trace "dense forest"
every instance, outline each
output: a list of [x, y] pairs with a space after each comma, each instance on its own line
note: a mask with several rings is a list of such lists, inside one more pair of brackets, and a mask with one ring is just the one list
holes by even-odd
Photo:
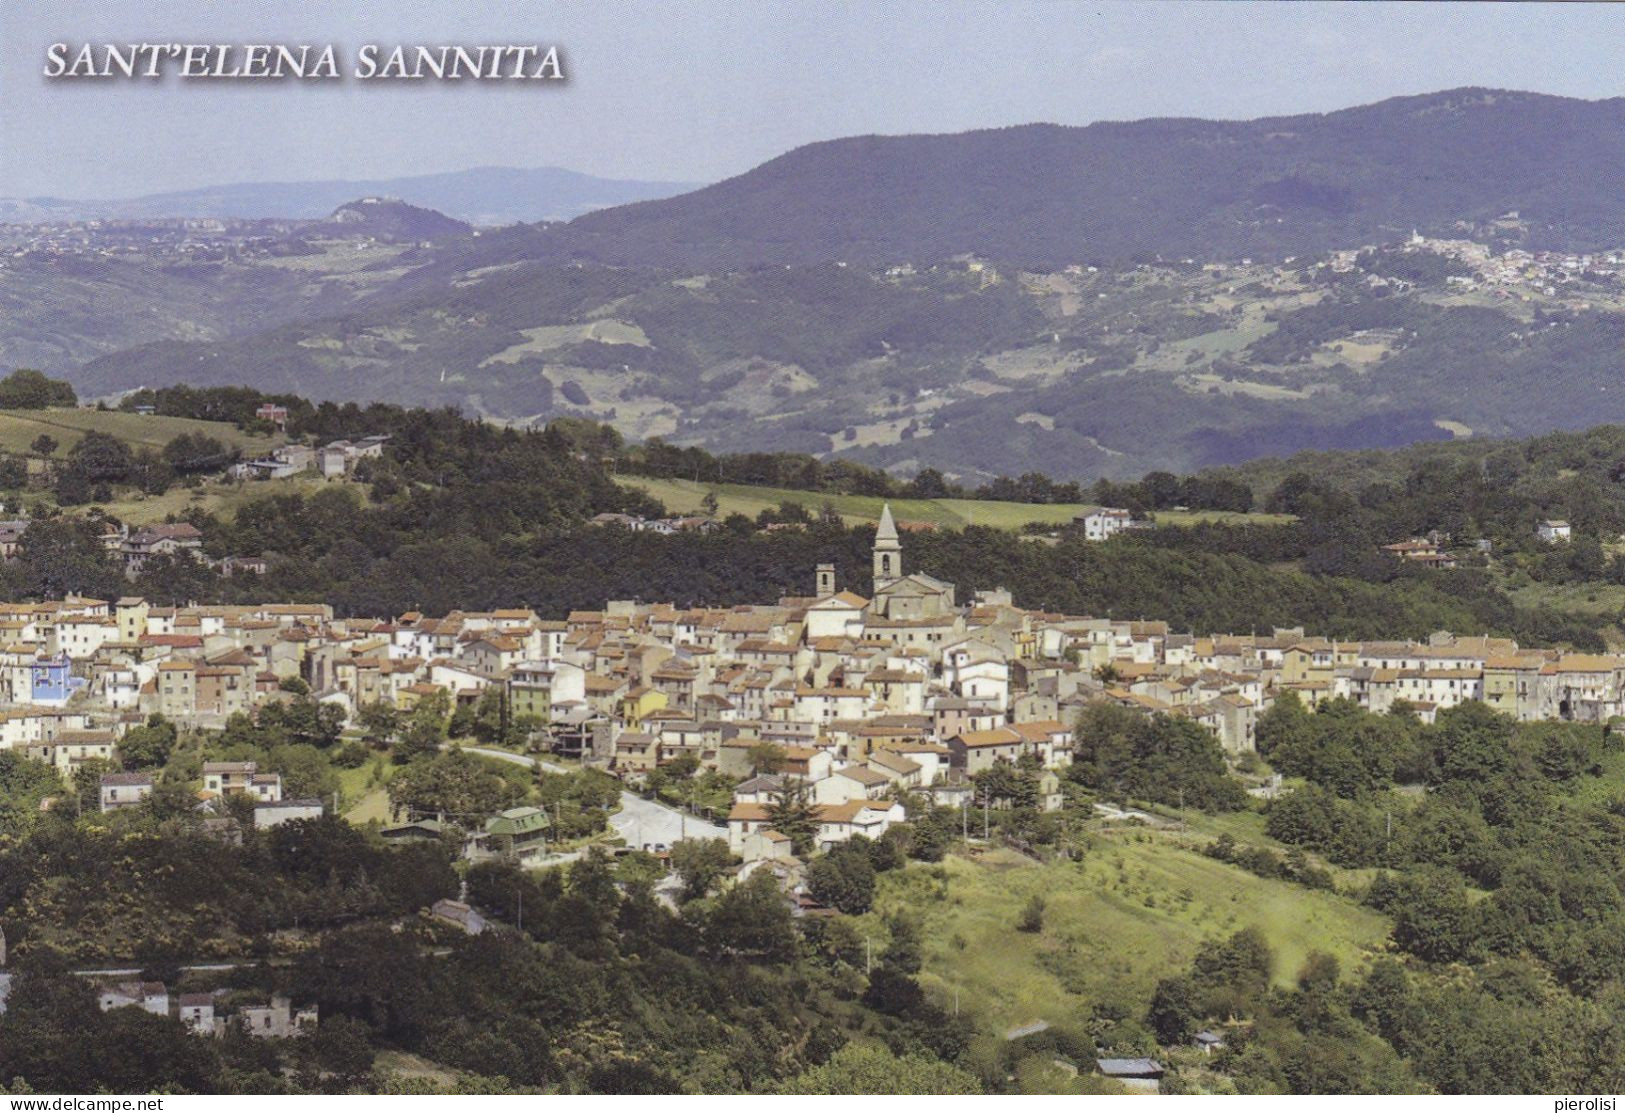
[[[1625, 798], [1604, 769], [1617, 770], [1622, 743], [1606, 726], [1550, 723], [1518, 724], [1474, 702], [1446, 711], [1429, 727], [1403, 706], [1378, 716], [1338, 700], [1309, 713], [1289, 694], [1261, 718], [1257, 732], [1261, 757], [1301, 784], [1266, 807], [1268, 834], [1343, 867], [1377, 868], [1363, 899], [1393, 916], [1396, 956], [1379, 958], [1361, 975], [1338, 986], [1336, 968], [1300, 975], [1300, 983], [1326, 981], [1315, 1002], [1257, 998], [1256, 1046], [1226, 1051], [1229, 1066], [1282, 1080], [1293, 1070], [1281, 1050], [1356, 1030], [1368, 1044], [1377, 1035], [1440, 1092], [1530, 1092], [1618, 1088], [1625, 1076], [1622, 928], [1625, 924]], [[1215, 1000], [1199, 973], [1158, 986], [1170, 1028], [1186, 1026]], [[1346, 1070], [1350, 1059], [1317, 1051], [1323, 1069]], [[1235, 857], [1234, 843], [1212, 848], [1220, 857]], [[1401, 790], [1406, 785], [1427, 787], [1423, 796]], [[1342, 1088], [1325, 1077], [1315, 1087]]]
[[[944, 258], [968, 252], [1027, 264], [1121, 259], [1136, 255], [1279, 256], [1370, 242], [1393, 228], [1435, 228], [1520, 211], [1536, 228], [1539, 241], [1572, 250], [1611, 246], [1623, 239], [1610, 198], [1595, 183], [1609, 179], [1621, 108], [1616, 101], [1591, 102], [1491, 89], [1455, 89], [1328, 113], [1232, 122], [1179, 119], [1104, 122], [1081, 128], [1039, 124], [948, 135], [864, 136], [807, 145], [734, 178], [678, 197], [594, 213], [561, 227], [515, 229], [482, 252], [623, 264], [657, 262], [709, 270], [814, 261], [886, 262]], [[1554, 165], [1573, 169], [1559, 184], [1550, 171]]]

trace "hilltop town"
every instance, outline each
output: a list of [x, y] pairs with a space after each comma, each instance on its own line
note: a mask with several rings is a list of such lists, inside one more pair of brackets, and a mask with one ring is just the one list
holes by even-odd
[[[896, 790], [919, 791], [938, 804], [962, 807], [973, 800], [972, 774], [1029, 757], [1051, 771], [1069, 763], [1079, 712], [1098, 702], [1190, 719], [1210, 731], [1232, 761], [1254, 752], [1257, 718], [1287, 692], [1309, 707], [1339, 698], [1378, 713], [1406, 704], [1427, 724], [1441, 711], [1474, 700], [1521, 721], [1564, 720], [1600, 723], [1625, 712], [1625, 657], [1522, 648], [1509, 638], [1436, 634], [1425, 642], [1338, 642], [1293, 630], [1203, 635], [1170, 630], [1166, 622], [1113, 620], [1020, 609], [1000, 590], [961, 602], [952, 583], [905, 569], [902, 541], [888, 506], [875, 539], [872, 598], [840, 588], [832, 564], [809, 569], [810, 594], [759, 605], [687, 609], [624, 600], [550, 620], [527, 608], [342, 620], [325, 604], [158, 607], [137, 596], [108, 601], [78, 597], [0, 607], [6, 645], [0, 652], [0, 749], [18, 749], [71, 776], [89, 761], [117, 770], [120, 737], [155, 715], [184, 728], [216, 729], [302, 690], [352, 723], [373, 705], [408, 714], [424, 700], [444, 698], [454, 708], [494, 696], [529, 748], [583, 761], [636, 786], [654, 771], [681, 760], [739, 782], [728, 819], [730, 847], [748, 859], [777, 855], [764, 806], [787, 779], [804, 780], [821, 812], [824, 846], [857, 833], [876, 835], [905, 818]], [[263, 826], [323, 812], [321, 800], [284, 800], [278, 772], [230, 762], [204, 766], [204, 797], [249, 791]], [[104, 809], [138, 804], [154, 787], [152, 773], [110, 771], [101, 778]], [[764, 745], [776, 753], [773, 769], [758, 768]]]

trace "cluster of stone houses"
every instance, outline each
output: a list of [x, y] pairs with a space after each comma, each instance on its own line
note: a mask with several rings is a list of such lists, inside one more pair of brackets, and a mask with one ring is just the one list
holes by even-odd
[[1446, 551], [1441, 550], [1437, 541], [1429, 538], [1414, 538], [1382, 546], [1383, 551], [1401, 560], [1431, 568], [1452, 569], [1458, 565], [1455, 556]]
[[136, 1007], [154, 1015], [179, 1019], [193, 1035], [219, 1038], [234, 1024], [247, 1034], [257, 1038], [291, 1038], [314, 1029], [318, 1022], [318, 1008], [313, 1004], [296, 1008], [287, 996], [274, 995], [269, 1002], [239, 1001], [228, 990], [172, 995], [163, 982], [124, 981], [106, 984], [99, 988], [97, 998], [101, 1012], [119, 1008]]
[[381, 434], [353, 440], [338, 440], [325, 445], [286, 444], [279, 446], [263, 457], [241, 462], [231, 469], [232, 477], [244, 479], [281, 479], [312, 471], [326, 478], [341, 478], [350, 473], [360, 459], [380, 457], [389, 438]]
[[[1209, 729], [1232, 755], [1253, 749], [1256, 717], [1285, 691], [1311, 705], [1342, 696], [1378, 713], [1404, 700], [1425, 719], [1466, 700], [1480, 700], [1521, 720], [1603, 720], [1625, 712], [1625, 657], [1527, 650], [1506, 639], [1436, 635], [1425, 642], [1338, 642], [1284, 629], [1265, 634], [1201, 635], [1172, 632], [1166, 623], [1073, 616], [1019, 608], [1000, 590], [960, 604], [953, 584], [903, 569], [901, 540], [888, 508], [876, 533], [871, 597], [840, 589], [833, 565], [814, 568], [810, 593], [759, 605], [684, 608], [624, 601], [547, 620], [528, 608], [340, 620], [323, 604], [159, 607], [133, 596], [110, 602], [74, 597], [41, 604], [0, 604], [0, 748], [27, 747], [69, 774], [80, 761], [113, 758], [120, 733], [156, 711], [180, 723], [209, 727], [288, 695], [281, 682], [294, 676], [349, 715], [379, 700], [405, 712], [436, 692], [468, 703], [500, 691], [513, 721], [535, 725], [537, 741], [633, 780], [688, 754], [706, 768], [745, 780], [729, 824], [736, 850], [762, 837], [772, 778], [758, 778], [752, 750], [768, 742], [784, 754], [783, 773], [806, 780], [824, 821], [821, 842], [877, 831], [898, 818], [893, 789], [920, 790], [950, 804], [968, 799], [967, 777], [994, 762], [1033, 754], [1047, 770], [1070, 761], [1070, 723], [1096, 700], [1189, 718]], [[488, 831], [490, 847], [544, 838], [540, 824], [507, 819], [514, 830]], [[145, 786], [114, 778], [106, 786], [109, 807], [132, 802]]]
[[[154, 557], [184, 557], [207, 563], [227, 576], [239, 573], [264, 573], [266, 565], [265, 559], [257, 557], [225, 557], [218, 561], [208, 558], [203, 551], [204, 534], [190, 523], [162, 523], [132, 528], [112, 521], [105, 521], [98, 537], [104, 549], [122, 563], [126, 576], [133, 578], [139, 575]], [[24, 520], [0, 521], [0, 561], [15, 557], [30, 523]]]
[[696, 515], [649, 519], [641, 516], [616, 512], [599, 513], [590, 520], [592, 524], [602, 526], [617, 526], [637, 532], [649, 532], [667, 535], [682, 532], [709, 532], [719, 527], [714, 518], [704, 515]]
[[[214, 802], [232, 797], [244, 797], [252, 803], [255, 828], [265, 829], [298, 819], [320, 818], [325, 810], [322, 800], [309, 797], [285, 797], [281, 773], [259, 771], [257, 763], [250, 761], [205, 762], [202, 769], [203, 788], [197, 793], [203, 807], [210, 808]], [[100, 810], [105, 813], [139, 806], [151, 796], [156, 784], [155, 775], [145, 772], [119, 772], [101, 775], [99, 784]], [[110, 734], [101, 760], [115, 760], [117, 750]]]

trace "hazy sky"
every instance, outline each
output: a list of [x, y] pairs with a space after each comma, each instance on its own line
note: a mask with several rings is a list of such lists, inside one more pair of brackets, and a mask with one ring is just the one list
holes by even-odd
[[[1482, 84], [1594, 98], [1620, 95], [1625, 76], [1625, 6], [1308, 4], [984, 3], [963, 0], [685, 3], [369, 0], [258, 3], [217, 0], [0, 0], [0, 196], [114, 197], [235, 181], [386, 177], [487, 165], [560, 166], [615, 177], [704, 181], [729, 176], [805, 142], [860, 133], [939, 132], [1040, 121], [1075, 124], [1158, 115], [1240, 118], [1339, 108], [1395, 95]], [[57, 42], [333, 42], [348, 56], [363, 43], [540, 43], [562, 47], [569, 83], [367, 85], [363, 83], [220, 85], [191, 82], [48, 82], [41, 73], [48, 45]]]

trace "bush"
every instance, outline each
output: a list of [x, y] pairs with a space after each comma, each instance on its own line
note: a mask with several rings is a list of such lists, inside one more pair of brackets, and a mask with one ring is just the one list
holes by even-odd
[[1042, 930], [1046, 903], [1042, 896], [1034, 894], [1026, 904], [1017, 923], [1017, 930], [1028, 933], [1037, 933]]

